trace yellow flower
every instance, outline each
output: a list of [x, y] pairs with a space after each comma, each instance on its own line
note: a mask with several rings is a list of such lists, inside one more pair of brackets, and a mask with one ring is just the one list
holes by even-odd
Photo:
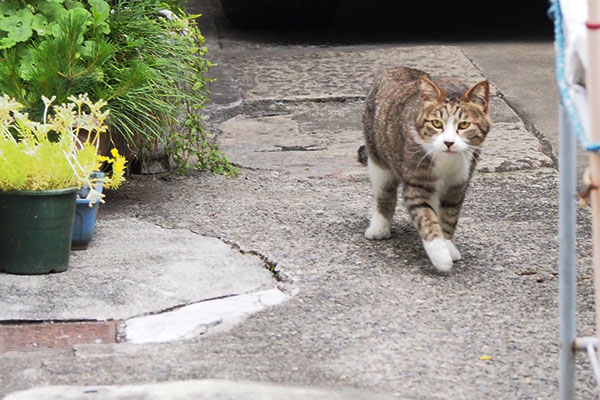
[[118, 187], [124, 181], [125, 169], [126, 161], [125, 157], [119, 154], [117, 149], [113, 148], [111, 151], [112, 158], [105, 157], [107, 162], [112, 165], [112, 173], [109, 179], [105, 179], [104, 184], [106, 188], [113, 189]]

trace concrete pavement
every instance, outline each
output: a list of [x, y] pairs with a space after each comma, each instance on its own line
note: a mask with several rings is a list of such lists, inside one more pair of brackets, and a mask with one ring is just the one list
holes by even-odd
[[94, 239], [86, 250], [72, 252], [69, 273], [25, 277], [5, 274], [0, 283], [0, 289], [3, 295], [0, 301], [0, 319], [5, 320], [25, 320], [29, 321], [52, 320], [117, 320], [150, 314], [191, 303], [264, 290], [276, 287], [276, 281], [258, 256], [245, 256], [222, 241], [196, 234], [188, 230], [168, 229], [132, 218], [106, 219], [100, 217]]
[[307, 399], [328, 400], [361, 400], [366, 399], [383, 400], [397, 398], [393, 396], [354, 390], [345, 390], [335, 391], [323, 389], [286, 386], [222, 380], [203, 380], [199, 381], [180, 381], [135, 385], [107, 386], [57, 386], [14, 393], [6, 397], [6, 400], [70, 400], [93, 399], [128, 400], [212, 400], [216, 399], [223, 400], [303, 400]]
[[[1, 328], [14, 337], [15, 331], [64, 325], [62, 335], [82, 336], [64, 345], [24, 352], [15, 346], [0, 354], [0, 394], [11, 400], [88, 399], [101, 394], [103, 399], [206, 398], [337, 398], [476, 399], [555, 398], [557, 389], [557, 294], [556, 263], [557, 175], [551, 150], [531, 129], [533, 122], [507, 102], [503, 87], [493, 80], [493, 125], [459, 225], [456, 242], [464, 258], [449, 275], [439, 276], [432, 269], [401, 205], [397, 211], [390, 240], [375, 243], [363, 239], [372, 201], [365, 169], [354, 160], [361, 141], [360, 114], [364, 92], [377, 69], [399, 64], [423, 68], [435, 74], [451, 74], [471, 84], [485, 77], [458, 46], [287, 46], [244, 38], [242, 33], [219, 37], [219, 8], [211, 1], [202, 11], [208, 20], [202, 28], [207, 37], [216, 82], [206, 121], [207, 129], [218, 134], [219, 144], [244, 171], [233, 179], [196, 172], [189, 176], [133, 177], [101, 207], [98, 230], [88, 250], [74, 253], [70, 269], [63, 274], [37, 278], [0, 275]], [[591, 332], [593, 311], [588, 213], [581, 209], [579, 237], [580, 264], [578, 292], [580, 331]], [[69, 324], [113, 323], [112, 344], [85, 335]], [[592, 398], [594, 389], [585, 359], [581, 359], [577, 391], [580, 398]]]

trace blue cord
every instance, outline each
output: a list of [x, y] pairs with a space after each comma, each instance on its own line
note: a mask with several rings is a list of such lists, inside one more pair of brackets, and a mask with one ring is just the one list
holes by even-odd
[[563, 105], [574, 129], [577, 137], [582, 147], [587, 151], [600, 152], [600, 143], [590, 143], [581, 123], [578, 113], [569, 93], [567, 82], [565, 75], [565, 51], [563, 27], [563, 18], [559, 2], [559, 0], [550, 0], [550, 7], [548, 11], [549, 15], [554, 18], [555, 47], [556, 57], [556, 73], [560, 97]]

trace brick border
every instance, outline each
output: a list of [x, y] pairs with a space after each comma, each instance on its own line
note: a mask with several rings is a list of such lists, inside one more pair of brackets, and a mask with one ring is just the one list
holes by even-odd
[[38, 321], [33, 322], [21, 321], [12, 323], [0, 322], [0, 352], [17, 351], [31, 351], [39, 349], [70, 348], [78, 344], [88, 344], [117, 343], [122, 335], [119, 321], [111, 320], [107, 321]]

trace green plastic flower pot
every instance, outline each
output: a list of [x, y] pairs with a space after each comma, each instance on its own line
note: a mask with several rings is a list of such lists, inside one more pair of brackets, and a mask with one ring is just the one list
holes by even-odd
[[68, 267], [76, 201], [76, 188], [42, 191], [28, 191], [0, 192], [0, 270], [8, 273], [28, 275], [33, 274], [45, 274], [53, 272], [64, 272]]

